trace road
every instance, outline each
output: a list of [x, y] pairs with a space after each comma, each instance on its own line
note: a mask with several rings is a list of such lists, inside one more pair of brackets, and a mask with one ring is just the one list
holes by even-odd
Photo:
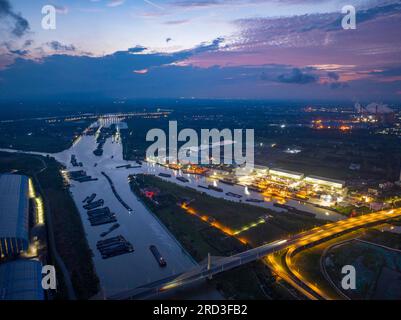
[[[382, 223], [388, 220], [401, 217], [401, 209], [395, 209], [382, 211], [327, 224], [296, 235], [288, 239], [279, 240], [229, 257], [220, 257], [213, 261], [210, 267], [203, 265], [198, 266], [188, 272], [174, 276], [168, 278], [133, 290], [129, 290], [120, 294], [108, 297], [111, 299], [140, 299], [155, 298], [160, 294], [189, 284], [200, 280], [209, 278], [215, 275], [256, 260], [259, 260], [276, 252], [286, 249], [285, 264], [276, 261], [271, 265], [274, 271], [292, 284], [294, 282], [305, 295], [311, 299], [317, 299], [326, 298], [323, 292], [313, 284], [307, 282], [293, 267], [291, 259], [294, 254], [299, 250], [306, 247], [354, 230], [371, 225]], [[286, 272], [286, 264], [290, 272]], [[308, 291], [315, 292], [312, 294]]]
[[327, 294], [316, 285], [307, 280], [296, 268], [292, 260], [295, 254], [305, 248], [319, 243], [339, 235], [341, 235], [360, 228], [382, 223], [390, 219], [396, 218], [401, 216], [401, 209], [394, 209], [390, 210], [385, 210], [333, 223], [328, 224], [319, 228], [311, 229], [316, 232], [309, 232], [297, 241], [288, 246], [284, 256], [278, 258], [271, 254], [267, 257], [266, 261], [273, 271], [310, 299], [316, 300], [321, 299], [328, 300], [332, 299]]

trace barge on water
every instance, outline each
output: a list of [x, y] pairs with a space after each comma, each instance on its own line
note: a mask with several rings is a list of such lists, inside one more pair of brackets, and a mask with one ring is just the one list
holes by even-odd
[[158, 250], [156, 246], [152, 245], [149, 248], [159, 265], [161, 267], [165, 267], [167, 264], [165, 260]]
[[178, 180], [182, 182], [186, 183], [190, 182], [188, 181], [190, 180], [184, 177], [180, 176], [176, 178]]
[[83, 206], [84, 209], [89, 210], [95, 209], [100, 207], [104, 205], [104, 200], [102, 199], [100, 199], [94, 202], [92, 202]]
[[221, 179], [218, 181], [224, 184], [231, 185], [235, 185], [236, 183], [237, 182], [232, 180], [226, 179]]
[[161, 177], [167, 178], [171, 178], [171, 174], [163, 173], [161, 173], [157, 174]]
[[250, 199], [246, 199], [247, 202], [256, 203], [263, 203], [264, 201], [265, 200], [251, 198]]
[[101, 240], [97, 242], [97, 248], [100, 252], [103, 259], [106, 259], [120, 255], [133, 252], [135, 250], [134, 249], [131, 243], [127, 241], [122, 235], [104, 240]]
[[215, 186], [214, 185], [210, 185], [209, 184], [208, 189], [218, 192], [223, 192], [223, 189]]
[[231, 197], [238, 198], [238, 199], [242, 198], [242, 195], [237, 194], [232, 192], [227, 192], [226, 195]]
[[263, 193], [263, 190], [261, 188], [254, 186], [248, 186], [248, 190], [260, 193]]
[[90, 196], [86, 197], [83, 201], [83, 203], [87, 203], [88, 204], [92, 203], [96, 196], [96, 193], [94, 193]]

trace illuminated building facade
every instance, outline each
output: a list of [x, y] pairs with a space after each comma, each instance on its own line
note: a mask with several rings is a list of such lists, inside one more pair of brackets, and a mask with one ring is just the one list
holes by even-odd
[[302, 180], [304, 176], [304, 174], [298, 172], [281, 169], [275, 168], [277, 169], [271, 169], [269, 170], [269, 174], [272, 176], [276, 176], [278, 177], [291, 179], [296, 180]]
[[330, 187], [336, 189], [343, 189], [345, 186], [345, 181], [332, 179], [328, 178], [321, 177], [317, 176], [311, 176], [313, 175], [305, 177], [304, 182], [308, 183], [309, 184], [314, 184], [322, 186]]
[[0, 257], [14, 256], [18, 255], [21, 251], [26, 251], [29, 245], [29, 179], [25, 176], [9, 174], [0, 175]]

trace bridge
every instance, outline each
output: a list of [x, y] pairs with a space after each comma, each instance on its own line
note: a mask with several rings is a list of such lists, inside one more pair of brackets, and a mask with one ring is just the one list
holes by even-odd
[[401, 217], [401, 208], [399, 209], [385, 210], [327, 224], [293, 236], [287, 239], [278, 240], [237, 254], [229, 257], [217, 257], [214, 259], [208, 259], [208, 263], [200, 265], [187, 272], [169, 277], [141, 287], [127, 291], [108, 297], [108, 299], [115, 300], [138, 299], [145, 299], [156, 298], [163, 293], [181, 287], [206, 279], [218, 274], [240, 266], [263, 258], [271, 254], [285, 249], [289, 249], [293, 252], [298, 249], [313, 245], [360, 228], [382, 223], [392, 219]]

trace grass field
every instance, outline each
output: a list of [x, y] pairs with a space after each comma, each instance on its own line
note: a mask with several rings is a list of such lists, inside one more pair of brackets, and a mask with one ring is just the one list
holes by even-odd
[[[243, 251], [252, 246], [278, 239], [290, 233], [311, 227], [320, 222], [310, 218], [298, 218], [287, 215], [277, 214], [266, 209], [258, 207], [215, 198], [188, 188], [182, 187], [150, 175], [140, 175], [131, 181], [131, 188], [172, 233], [198, 263], [207, 258], [208, 253], [215, 256], [227, 256]], [[273, 298], [283, 298], [286, 294], [279, 288], [267, 267], [260, 262], [256, 262], [217, 276], [214, 280], [217, 286], [227, 298], [259, 299], [268, 297]], [[214, 219], [223, 225], [231, 229], [239, 228], [245, 224], [249, 224], [262, 216], [269, 214], [273, 217], [266, 223], [249, 230], [238, 237], [247, 239], [246, 244], [214, 227], [196, 216], [189, 214], [177, 204], [183, 199], [191, 199], [190, 206], [201, 215], [206, 215]], [[158, 204], [140, 194], [140, 190], [144, 188], [156, 188], [162, 191], [156, 199]]]
[[[399, 289], [401, 282], [401, 252], [395, 251], [369, 243], [357, 241], [353, 240], [345, 243], [339, 246], [332, 247], [328, 252], [330, 259], [330, 265], [327, 266], [327, 271], [329, 275], [338, 286], [341, 281], [342, 275], [335, 271], [341, 269], [343, 265], [353, 265], [356, 271], [356, 286], [355, 290], [348, 290], [345, 292], [351, 299], [372, 299], [401, 300], [401, 292]], [[369, 233], [361, 239], [367, 239], [374, 240], [377, 235], [377, 230]], [[379, 242], [383, 242], [383, 236], [380, 236]], [[391, 238], [392, 234], [386, 234]]]

